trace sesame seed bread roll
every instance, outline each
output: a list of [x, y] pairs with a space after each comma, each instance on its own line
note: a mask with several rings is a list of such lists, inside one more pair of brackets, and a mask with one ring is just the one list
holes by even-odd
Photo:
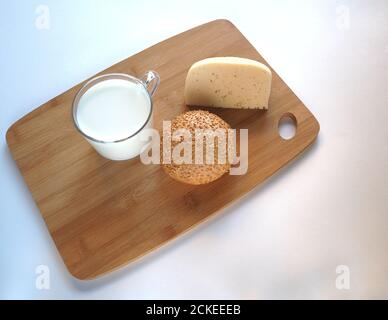
[[[231, 165], [228, 160], [228, 156], [227, 152], [228, 148], [228, 142], [227, 135], [230, 128], [229, 124], [216, 115], [206, 111], [198, 110], [187, 112], [178, 116], [171, 121], [171, 132], [181, 129], [188, 129], [192, 136], [192, 146], [191, 144], [192, 155], [190, 164], [185, 163], [177, 164], [171, 156], [171, 164], [163, 164], [163, 143], [161, 143], [161, 150], [162, 164], [164, 171], [174, 179], [181, 182], [194, 185], [199, 185], [209, 183], [219, 178], [229, 171]], [[226, 134], [226, 148], [222, 148], [221, 155], [224, 156], [225, 162], [219, 161], [218, 137], [214, 139], [213, 165], [205, 162], [207, 156], [206, 151], [206, 136], [203, 137], [203, 162], [200, 164], [195, 163], [195, 156], [196, 152], [195, 141], [195, 129], [223, 129]], [[171, 155], [173, 149], [182, 141], [171, 141]]]

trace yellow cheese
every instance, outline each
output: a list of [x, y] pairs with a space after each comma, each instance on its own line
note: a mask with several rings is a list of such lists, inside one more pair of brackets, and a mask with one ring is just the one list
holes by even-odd
[[233, 57], [218, 57], [201, 60], [193, 64], [188, 73], [185, 84], [185, 104], [193, 106], [204, 106], [230, 108], [241, 108], [268, 109], [268, 103], [271, 87], [271, 83], [272, 75], [270, 69], [262, 63], [249, 59]]

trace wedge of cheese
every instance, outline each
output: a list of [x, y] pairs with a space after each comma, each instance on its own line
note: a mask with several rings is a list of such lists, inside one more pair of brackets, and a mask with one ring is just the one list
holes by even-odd
[[185, 104], [192, 106], [199, 106], [231, 108], [268, 109], [268, 103], [270, 94], [272, 74], [270, 69], [262, 63], [249, 59], [234, 57], [216, 57], [202, 60], [197, 62], [192, 65], [188, 73], [185, 84]]

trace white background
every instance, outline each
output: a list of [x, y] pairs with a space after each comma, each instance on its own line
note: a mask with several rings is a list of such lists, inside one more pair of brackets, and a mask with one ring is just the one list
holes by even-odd
[[[388, 298], [388, 1], [333, 1], [183, 1], [22, 1], [0, 0], [0, 106], [1, 114], [0, 285], [0, 298], [76, 298], [166, 298], [246, 298], [251, 299], [274, 298]], [[119, 61], [160, 41], [190, 28], [217, 18], [226, 18], [233, 22], [309, 108], [320, 122], [321, 130], [316, 144], [296, 161], [258, 187], [244, 199], [225, 210], [221, 215], [137, 263], [96, 281], [82, 282], [71, 277], [60, 258], [29, 192], [5, 144], [5, 130], [23, 115], [76, 84]], [[35, 285], [37, 266], [44, 264], [50, 268], [50, 290], [38, 290]], [[350, 272], [350, 290], [338, 290], [335, 285], [337, 265], [348, 265]], [[39, 19], [41, 12], [38, 5], [47, 5], [50, 14], [49, 29], [40, 29]]]

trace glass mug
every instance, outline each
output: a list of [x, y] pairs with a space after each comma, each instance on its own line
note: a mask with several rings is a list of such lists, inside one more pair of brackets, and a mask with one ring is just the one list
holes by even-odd
[[101, 156], [111, 160], [125, 160], [133, 158], [139, 155], [142, 149], [147, 144], [147, 140], [141, 139], [141, 133], [146, 129], [152, 127], [152, 116], [153, 112], [152, 97], [160, 82], [159, 75], [154, 71], [148, 71], [141, 80], [126, 74], [117, 73], [98, 76], [86, 82], [76, 95], [73, 102], [72, 109], [73, 120], [76, 128]]

